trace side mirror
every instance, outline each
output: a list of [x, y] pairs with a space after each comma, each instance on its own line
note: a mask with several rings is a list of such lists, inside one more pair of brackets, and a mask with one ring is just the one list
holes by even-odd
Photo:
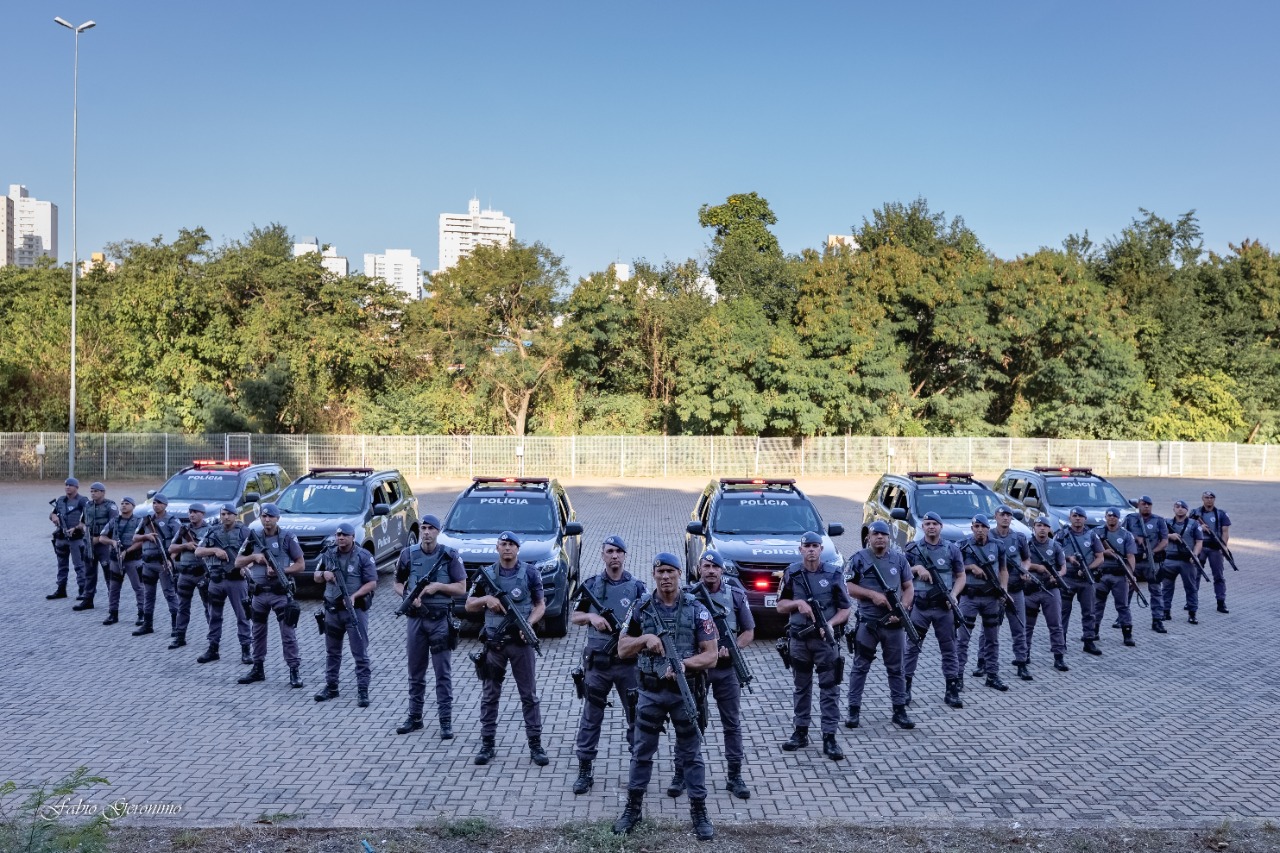
[[1023, 503], [1026, 507], [1037, 509], [1041, 507], [1041, 501], [1036, 497], [1030, 496], [1023, 499]]
[[574, 521], [572, 522], [568, 522], [565, 526], [565, 536], [579, 536], [583, 534], [584, 528], [580, 522]]
[[153, 498], [158, 492], [158, 490], [152, 489], [153, 490], [148, 490], [146, 494], [148, 499]]
[[829, 536], [834, 537], [839, 537], [846, 531], [843, 525], [839, 523], [832, 523], [828, 525], [827, 531]]
[[901, 521], [907, 519], [907, 510], [901, 507], [893, 508], [890, 513], [891, 518]]
[[261, 495], [257, 492], [247, 492], [242, 496], [241, 503], [244, 504], [250, 504], [259, 502], [261, 499]]
[[692, 521], [687, 524], [686, 532], [691, 535], [699, 536], [703, 534], [703, 524], [699, 521]]
[[390, 514], [390, 508], [388, 504], [382, 503], [378, 503], [373, 506], [372, 513], [375, 516], [386, 516]]
[[1129, 504], [1136, 509], [1138, 505], [1138, 503], [1137, 499], [1130, 499]]

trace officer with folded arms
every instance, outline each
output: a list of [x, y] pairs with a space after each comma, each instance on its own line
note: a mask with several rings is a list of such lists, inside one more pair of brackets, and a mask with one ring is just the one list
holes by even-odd
[[373, 556], [366, 549], [355, 547], [355, 530], [352, 524], [343, 521], [335, 530], [336, 545], [325, 548], [313, 576], [316, 583], [325, 583], [324, 598], [324, 631], [326, 651], [326, 686], [313, 697], [318, 702], [338, 698], [343, 641], [345, 635], [355, 663], [357, 683], [358, 707], [368, 707], [371, 669], [368, 653], [368, 624], [367, 613], [378, 578]]
[[242, 664], [253, 664], [253, 659], [250, 653], [251, 631], [246, 605], [248, 595], [247, 582], [234, 560], [249, 537], [249, 528], [240, 521], [234, 504], [227, 503], [220, 506], [217, 524], [210, 527], [194, 553], [196, 557], [204, 561], [208, 575], [208, 648], [197, 660], [198, 664], [219, 660], [223, 618], [226, 604], [230, 603], [235, 616]]
[[585, 695], [575, 743], [575, 753], [579, 763], [579, 772], [572, 789], [575, 795], [585, 794], [594, 784], [593, 765], [597, 755], [602, 724], [610, 693], [615, 690], [628, 718], [626, 739], [629, 747], [633, 742], [634, 731], [629, 704], [638, 686], [636, 662], [634, 658], [620, 658], [618, 652], [619, 637], [614, 636], [605, 612], [620, 626], [630, 608], [647, 594], [645, 584], [624, 569], [628, 549], [622, 537], [612, 534], [602, 542], [601, 555], [604, 571], [583, 583], [606, 610], [601, 611], [583, 594], [569, 620], [574, 624], [586, 626], [586, 645], [582, 653], [582, 688]]
[[[1189, 515], [1188, 504], [1181, 499], [1174, 502], [1174, 513], [1169, 525], [1169, 545], [1166, 562], [1162, 565], [1161, 601], [1163, 619], [1167, 621], [1171, 618], [1172, 599], [1177, 579], [1181, 578], [1189, 624], [1198, 624], [1197, 616], [1200, 575], [1195, 562], [1203, 556], [1204, 534], [1200, 525]], [[1156, 607], [1153, 597], [1152, 609]]]
[[79, 484], [77, 478], [69, 477], [64, 481], [64, 495], [50, 502], [53, 508], [48, 517], [53, 525], [52, 541], [57, 561], [57, 586], [54, 592], [45, 597], [48, 601], [67, 597], [67, 585], [69, 574], [69, 565], [74, 568], [80, 590], [77, 599], [83, 599], [85, 579], [85, 551], [83, 546], [85, 534], [84, 515], [89, 500], [78, 493]]
[[181, 526], [178, 536], [169, 549], [169, 555], [174, 560], [178, 576], [174, 585], [178, 603], [174, 626], [174, 637], [168, 648], [174, 649], [186, 646], [186, 635], [190, 621], [193, 596], [199, 592], [207, 622], [208, 616], [208, 601], [207, 586], [204, 581], [206, 570], [203, 560], [195, 554], [200, 543], [209, 530], [205, 523], [206, 509], [203, 503], [192, 503], [188, 509], [189, 521]]
[[248, 578], [252, 595], [251, 615], [253, 664], [250, 672], [238, 679], [238, 683], [247, 684], [265, 680], [265, 665], [268, 635], [268, 621], [271, 614], [275, 614], [284, 658], [289, 671], [290, 687], [297, 689], [305, 686], [300, 674], [300, 653], [296, 635], [298, 607], [293, 598], [294, 583], [289, 577], [305, 571], [305, 557], [296, 536], [279, 528], [280, 510], [275, 503], [266, 503], [260, 510], [261, 531], [252, 529], [235, 561], [235, 566]]
[[99, 566], [103, 569], [104, 581], [111, 558], [111, 541], [107, 531], [111, 523], [120, 513], [115, 501], [106, 500], [106, 486], [100, 482], [94, 482], [90, 488], [90, 500], [86, 506], [83, 518], [86, 531], [84, 562], [85, 583], [82, 601], [71, 609], [79, 611], [93, 609], [99, 574]]
[[134, 515], [135, 503], [133, 498], [127, 496], [120, 499], [119, 514], [113, 519], [104, 532], [105, 537], [112, 541], [111, 554], [107, 564], [108, 599], [109, 613], [104, 625], [116, 624], [119, 620], [118, 613], [121, 588], [127, 577], [135, 597], [137, 612], [136, 626], [142, 626], [144, 619], [144, 595], [140, 575], [142, 564], [140, 543], [135, 547], [134, 540], [141, 520]]
[[960, 708], [964, 706], [959, 694], [960, 668], [956, 645], [956, 624], [945, 591], [950, 590], [952, 597], [959, 597], [965, 585], [966, 576], [959, 546], [942, 539], [943, 522], [938, 513], [930, 511], [924, 514], [921, 524], [925, 538], [909, 544], [905, 551], [917, 591], [909, 614], [921, 640], [919, 644], [908, 642], [903, 664], [906, 704], [910, 705], [912, 700], [912, 686], [920, 652], [930, 626], [934, 628], [940, 654], [945, 683], [944, 703], [951, 707]]
[[1065, 661], [1065, 639], [1061, 604], [1062, 574], [1065, 567], [1065, 557], [1062, 547], [1050, 537], [1051, 523], [1047, 515], [1041, 515], [1034, 521], [1032, 538], [1028, 544], [1030, 559], [1024, 593], [1028, 655], [1028, 667], [1030, 660], [1030, 645], [1039, 614], [1043, 611], [1050, 638], [1050, 650], [1054, 660], [1054, 669], [1061, 672], [1070, 671]]

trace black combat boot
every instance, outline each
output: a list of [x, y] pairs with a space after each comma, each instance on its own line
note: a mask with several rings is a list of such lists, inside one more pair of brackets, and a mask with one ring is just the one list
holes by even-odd
[[846, 728], [855, 729], [859, 727], [860, 723], [860, 706], [851, 704], [848, 708], [848, 716], [844, 723]]
[[962, 674], [956, 678], [956, 684], [957, 692], [963, 692], [965, 688], [964, 676]]
[[906, 696], [905, 703], [909, 707], [912, 703], [912, 685], [913, 677], [904, 677], [905, 687], [905, 692]]
[[1018, 676], [1021, 680], [1028, 681], [1033, 680], [1033, 677], [1026, 662], [1015, 662], [1015, 668]]
[[643, 817], [643, 805], [644, 789], [628, 790], [627, 802], [623, 812], [613, 825], [612, 829], [614, 834], [619, 835], [630, 834]]
[[1122, 627], [1122, 626], [1120, 621], [1118, 617], [1112, 625], [1112, 629], [1118, 629]]
[[481, 746], [474, 758], [473, 762], [477, 765], [487, 765], [496, 757], [495, 740], [493, 736], [482, 736], [482, 741]]
[[260, 681], [265, 681], [264, 663], [254, 663], [250, 671], [236, 681], [241, 684], [248, 684]]
[[52, 600], [66, 598], [68, 597], [65, 584], [59, 584], [54, 592], [46, 596], [46, 600]]
[[1083, 652], [1096, 656], [1102, 656], [1102, 651], [1098, 648], [1096, 639], [1083, 640]]
[[115, 624], [119, 622], [118, 611], [114, 610], [110, 610], [107, 618], [101, 623], [105, 626]]
[[1070, 668], [1065, 662], [1063, 654], [1054, 654], [1054, 662], [1053, 666], [1055, 670], [1062, 672], [1067, 672]]
[[834, 733], [828, 734], [823, 733], [823, 752], [825, 756], [831, 760], [836, 761], [844, 760], [845, 756], [837, 741]]
[[81, 611], [94, 609], [94, 598], [92, 594], [85, 597], [77, 604], [72, 607], [72, 611]]
[[796, 727], [793, 732], [789, 740], [783, 743], [780, 747], [785, 751], [796, 751], [809, 745], [808, 727]]
[[741, 762], [729, 762], [725, 788], [735, 796], [741, 799], [749, 799], [751, 794], [750, 790], [743, 779], [741, 774], [742, 766]]
[[1224, 614], [1229, 614], [1230, 611], [1227, 608], [1226, 604], [1225, 599], [1217, 599], [1217, 612]]
[[442, 740], [448, 740], [453, 739], [454, 734], [450, 716], [440, 716], [439, 738]]
[[981, 658], [977, 659], [976, 667], [971, 676], [976, 678], [981, 677], [985, 674], [985, 661]]
[[305, 686], [300, 674], [298, 667], [289, 667], [289, 679], [290, 687], [295, 689], [302, 688]]
[[1122, 628], [1123, 638], [1123, 644], [1128, 647], [1135, 647], [1136, 643], [1132, 635], [1133, 631], [1132, 626], [1126, 626]]
[[575, 795], [580, 795], [586, 793], [592, 786], [594, 782], [593, 769], [593, 761], [580, 758], [578, 775], [573, 785], [572, 790]]
[[405, 721], [396, 729], [396, 733], [401, 735], [410, 733], [425, 728], [421, 714], [410, 714]]
[[985, 681], [985, 686], [1003, 692], [1008, 690], [1007, 684], [1002, 681], [998, 674], [989, 674]]
[[186, 645], [185, 634], [184, 632], [179, 632], [175, 634], [172, 642], [168, 646], [169, 649], [176, 649]]
[[132, 636], [139, 636], [154, 633], [152, 622], [149, 618], [144, 617], [141, 627], [132, 632]]
[[695, 799], [690, 799], [690, 818], [696, 837], [702, 841], [714, 840], [715, 834], [714, 828], [709, 819], [707, 811], [705, 798]]
[[138, 611], [137, 616], [135, 623], [135, 628], [143, 625], [145, 617], [143, 611]]
[[666, 795], [673, 798], [677, 798], [684, 794], [686, 790], [686, 782], [684, 776], [683, 768], [678, 767], [675, 772], [666, 790]]
[[1188, 624], [1199, 624], [1196, 615], [1196, 611], [1190, 609], [1188, 617]]
[[892, 723], [902, 729], [909, 730], [915, 728], [915, 724], [908, 715], [905, 705], [895, 705], [893, 708]]
[[252, 656], [250, 650], [249, 644], [245, 643], [241, 643], [241, 660], [242, 664], [251, 665], [253, 662]]
[[1152, 619], [1151, 631], [1158, 633], [1167, 633], [1162, 621], [1157, 619]]
[[946, 690], [944, 696], [944, 703], [953, 708], [963, 708], [963, 703], [959, 696], [958, 679], [946, 679]]
[[1171, 621], [1171, 612], [1166, 609], [1163, 613], [1162, 617], [1161, 617], [1163, 621]]
[[545, 766], [549, 764], [549, 758], [545, 750], [542, 745], [540, 735], [529, 735], [528, 742], [530, 757], [533, 763], [538, 766]]
[[321, 702], [340, 697], [339, 685], [334, 683], [327, 683], [323, 689], [315, 694], [313, 698], [317, 702]]
[[362, 687], [358, 687], [357, 698], [357, 706], [361, 708], [365, 708], [369, 706], [370, 702], [369, 695], [369, 688], [366, 686]]
[[218, 644], [211, 643], [203, 654], [196, 659], [199, 664], [211, 662], [220, 659], [219, 648]]

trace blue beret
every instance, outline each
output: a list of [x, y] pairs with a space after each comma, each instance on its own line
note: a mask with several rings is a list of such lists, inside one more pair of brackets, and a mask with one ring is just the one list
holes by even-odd
[[438, 531], [442, 529], [442, 524], [439, 518], [432, 514], [427, 514], [421, 518], [421, 523], [433, 527]]
[[1085, 510], [1079, 506], [1075, 506], [1070, 510], [1069, 515], [1074, 516], [1087, 517]]
[[724, 559], [718, 551], [714, 549], [707, 549], [701, 554], [700, 561], [704, 561], [709, 562], [721, 568], [724, 568]]
[[605, 546], [612, 546], [625, 553], [627, 550], [624, 540], [618, 535], [610, 535], [602, 542], [602, 548]]
[[1042, 514], [1037, 517], [1034, 522], [1035, 525], [1042, 525], [1050, 527], [1052, 526], [1051, 522], [1048, 516]]
[[999, 506], [995, 511], [995, 515], [1008, 515], [1012, 516], [1013, 514], [1012, 510], [1006, 506]]
[[924, 521], [931, 521], [942, 524], [942, 519], [938, 513], [930, 510], [929, 512], [925, 513], [922, 519]]
[[1113, 507], [1110, 507], [1105, 510], [1104, 516], [1111, 517], [1119, 518], [1121, 514], [1119, 510]]
[[96, 481], [91, 484], [90, 489], [92, 491], [106, 491], [106, 486], [102, 482]]
[[800, 541], [800, 545], [823, 545], [823, 540], [820, 534], [809, 530], [808, 532], [804, 533]]
[[1176, 507], [1180, 507], [1186, 509], [1189, 507], [1186, 501], [1180, 499], [1175, 501], [1173, 505]]
[[972, 520], [972, 524], [990, 528], [990, 522], [986, 515], [982, 514], [976, 514]]
[[654, 569], [664, 565], [679, 569], [680, 567], [680, 559], [675, 555], [669, 552], [660, 552], [655, 556], [653, 564]]
[[261, 506], [260, 515], [265, 516], [280, 517], [280, 508], [274, 503], [266, 503]]
[[881, 520], [876, 520], [868, 528], [868, 533], [878, 533], [888, 535], [890, 532], [890, 528], [888, 524]]
[[132, 497], [128, 496], [121, 497], [121, 503], [128, 503], [132, 506], [136, 506], [136, 501]]
[[169, 502], [168, 498], [162, 493], [156, 493], [152, 498], [152, 503], [159, 503], [167, 506]]
[[191, 504], [188, 509], [188, 512], [198, 512], [203, 514], [207, 512], [205, 505], [202, 503], [197, 502]]
[[350, 536], [354, 536], [355, 532], [354, 526], [347, 522], [342, 522], [337, 527], [335, 531], [336, 534]]
[[1149, 505], [1153, 505], [1153, 501], [1151, 497], [1147, 495], [1141, 495], [1138, 500], [1139, 503], [1145, 503]]
[[498, 537], [497, 542], [507, 541], [512, 543], [519, 547], [521, 543], [519, 538], [511, 531], [503, 531]]
[[77, 478], [73, 477], [68, 477], [64, 482], [64, 486], [73, 486], [78, 488], [80, 484]]
[[219, 511], [222, 512], [227, 512], [238, 516], [238, 509], [233, 503], [225, 503], [220, 506]]

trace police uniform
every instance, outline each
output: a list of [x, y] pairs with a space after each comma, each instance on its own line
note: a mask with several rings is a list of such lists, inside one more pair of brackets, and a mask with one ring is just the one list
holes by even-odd
[[[1137, 645], [1132, 636], [1132, 614], [1129, 606], [1130, 586], [1126, 571], [1129, 558], [1137, 555], [1137, 546], [1133, 536], [1117, 523], [1115, 527], [1105, 526], [1095, 531], [1104, 547], [1104, 559], [1098, 571], [1094, 620], [1096, 629], [1104, 617], [1108, 596], [1113, 596], [1126, 647]], [[1106, 513], [1109, 518], [1119, 519], [1119, 510], [1109, 508]]]
[[256, 562], [242, 568], [247, 577], [252, 598], [251, 623], [253, 669], [237, 681], [245, 684], [266, 679], [264, 669], [267, 650], [269, 616], [274, 612], [281, 641], [283, 657], [290, 673], [290, 686], [297, 688], [304, 686], [299, 674], [300, 654], [296, 633], [298, 607], [293, 598], [294, 585], [285, 570], [304, 556], [301, 547], [294, 533], [280, 530], [271, 537], [262, 530], [251, 530], [240, 552], [242, 556], [265, 555], [274, 571], [274, 577], [267, 577], [267, 566]]
[[[821, 727], [825, 749], [833, 760], [843, 759], [843, 753], [834, 739], [839, 720], [839, 687], [843, 677], [843, 660], [834, 638], [822, 636], [814, 621], [798, 612], [793, 612], [788, 615], [787, 642], [793, 677], [793, 721], [795, 730], [791, 739], [783, 744], [783, 750], [792, 751], [808, 745], [808, 732], [811, 720], [813, 675], [817, 673], [819, 692]], [[841, 611], [851, 609], [851, 602], [845, 586], [843, 569], [839, 566], [823, 564], [813, 571], [806, 570], [803, 561], [796, 561], [785, 568], [778, 592], [779, 600], [805, 600], [811, 596], [817, 601], [828, 624]]]
[[168, 547], [175, 541], [181, 525], [177, 518], [167, 513], [167, 499], [161, 493], [153, 497], [153, 514], [143, 520], [138, 529], [137, 534], [146, 534], [156, 532], [160, 541], [145, 540], [141, 550], [142, 564], [141, 578], [144, 590], [143, 615], [143, 625], [133, 633], [139, 635], [153, 633], [153, 626], [158, 582], [166, 599], [171, 617], [171, 627], [176, 624], [177, 600], [170, 571], [166, 567]]
[[[224, 562], [215, 555], [203, 557], [208, 579], [208, 632], [207, 637], [208, 649], [196, 662], [205, 663], [219, 658], [224, 613], [226, 605], [230, 604], [236, 619], [237, 638], [240, 644], [242, 663], [252, 664], [253, 659], [250, 652], [251, 630], [247, 609], [248, 587], [241, 570], [235, 567], [235, 557], [242, 549], [250, 534], [249, 528], [237, 518], [229, 528], [219, 522], [208, 527], [200, 546], [205, 549], [220, 549], [228, 556]], [[235, 506], [228, 504], [221, 509], [235, 513]]]
[[[893, 614], [888, 607], [878, 605], [866, 599], [858, 598], [857, 623], [853, 638], [853, 657], [850, 669], [848, 696], [849, 717], [845, 727], [856, 728], [860, 722], [861, 703], [866, 679], [876, 655], [876, 647], [880, 647], [887, 676], [895, 726], [906, 729], [915, 728], [905, 709], [907, 700], [903, 664], [906, 642], [904, 627], [900, 622], [890, 623]], [[903, 587], [912, 583], [912, 574], [906, 557], [899, 551], [887, 547], [879, 556], [868, 546], [853, 554], [847, 561], [845, 575], [848, 584], [879, 593], [893, 592], [903, 596]]]
[[[982, 623], [982, 637], [985, 642], [985, 655], [982, 659], [987, 685], [998, 690], [1008, 690], [999, 675], [999, 629], [1005, 615], [1005, 606], [999, 595], [1000, 583], [999, 572], [1007, 569], [1009, 559], [1008, 550], [988, 535], [981, 545], [972, 534], [961, 541], [961, 550], [966, 566], [975, 565], [983, 570], [985, 577], [980, 578], [970, 573], [960, 597], [959, 605], [969, 631], [966, 640], [958, 644], [958, 655], [961, 673], [966, 669], [969, 644], [980, 616]], [[974, 521], [990, 528], [984, 518]]]
[[[1202, 525], [1203, 545], [1201, 552], [1202, 560], [1207, 563], [1211, 571], [1218, 612], [1228, 613], [1225, 600], [1226, 590], [1223, 553], [1220, 543], [1227, 530], [1231, 525], [1231, 521], [1226, 512], [1216, 507], [1216, 497], [1213, 509], [1203, 505], [1190, 511], [1190, 516]], [[1212, 492], [1207, 492], [1205, 497], [1214, 497]]]
[[[195, 550], [209, 531], [210, 527], [204, 519], [199, 524], [189, 521], [182, 524], [177, 539], [173, 544], [182, 548], [175, 562], [177, 574], [174, 586], [178, 603], [174, 626], [174, 639], [168, 648], [173, 649], [186, 646], [186, 634], [190, 621], [193, 596], [198, 592], [202, 602], [202, 609], [208, 622], [208, 601], [206, 569], [203, 559], [195, 556]], [[189, 508], [189, 512], [204, 512], [203, 504], [195, 503]]]
[[1188, 515], [1179, 521], [1176, 515], [1177, 508], [1186, 509], [1186, 503], [1178, 500], [1175, 504], [1175, 517], [1169, 521], [1169, 532], [1179, 537], [1179, 541], [1170, 540], [1166, 560], [1161, 566], [1161, 603], [1164, 619], [1169, 620], [1176, 580], [1181, 579], [1185, 597], [1185, 608], [1188, 612], [1189, 624], [1197, 624], [1198, 596], [1200, 573], [1196, 564], [1196, 559], [1204, 554], [1204, 534], [1199, 523]]
[[[452, 617], [453, 598], [445, 594], [422, 595], [422, 606], [412, 605], [406, 614], [407, 620], [406, 643], [409, 700], [408, 719], [396, 732], [403, 734], [421, 728], [426, 688], [426, 671], [429, 663], [434, 669], [437, 710], [442, 739], [452, 738], [452, 717], [453, 697], [451, 671], [451, 654], [458, 640]], [[456, 551], [437, 543], [433, 551], [427, 553], [418, 543], [402, 550], [397, 564], [396, 582], [405, 586], [407, 595], [425, 578], [431, 583], [450, 584], [466, 581], [465, 567]]]
[[[1033, 680], [1027, 668], [1029, 649], [1024, 615], [1025, 609], [1025, 591], [1026, 573], [1023, 569], [1024, 561], [1029, 560], [1028, 536], [1011, 528], [1002, 535], [996, 526], [989, 530], [989, 538], [1005, 550], [1005, 563], [1008, 574], [1007, 591], [1014, 604], [1005, 603], [1006, 615], [1010, 615], [1009, 623], [1013, 653], [1013, 663], [1021, 680]], [[984, 660], [985, 639], [979, 638], [978, 661]], [[1015, 612], [1019, 618], [1011, 618]]]
[[959, 548], [955, 543], [940, 539], [936, 546], [923, 539], [910, 543], [905, 552], [909, 565], [922, 567], [931, 573], [929, 583], [917, 583], [910, 616], [921, 640], [919, 645], [908, 640], [903, 662], [903, 672], [908, 705], [911, 700], [913, 679], [915, 674], [921, 649], [930, 627], [934, 628], [946, 686], [944, 701], [951, 707], [963, 707], [959, 694], [959, 679], [963, 672], [958, 659], [955, 618], [950, 607], [948, 595], [958, 577], [964, 573], [963, 562]]
[[[1167, 520], [1150, 512], [1151, 500], [1149, 496], [1144, 495], [1138, 499], [1138, 512], [1126, 515], [1122, 520], [1121, 524], [1135, 539], [1138, 549], [1135, 576], [1140, 580], [1147, 582], [1154, 603], [1156, 593], [1156, 580], [1151, 571], [1151, 564], [1155, 563], [1157, 574], [1160, 563], [1164, 561], [1168, 538], [1168, 525]], [[1146, 516], [1141, 512], [1144, 504], [1149, 508]], [[1153, 614], [1161, 611], [1153, 606]]]
[[[1062, 550], [1066, 564], [1066, 570], [1062, 576], [1061, 603], [1063, 633], [1067, 634], [1074, 602], [1078, 597], [1081, 614], [1081, 640], [1087, 653], [1101, 656], [1101, 651], [1096, 647], [1098, 622], [1095, 616], [1096, 601], [1095, 586], [1080, 564], [1082, 558], [1090, 567], [1097, 556], [1103, 553], [1103, 548], [1094, 532], [1087, 527], [1078, 533], [1068, 526], [1062, 528], [1055, 537]], [[1073, 508], [1072, 514], [1084, 517], [1083, 509], [1077, 513]], [[1097, 569], [1090, 570], [1097, 579]]]
[[[89, 500], [78, 493], [73, 496], [63, 495], [49, 502], [60, 525], [52, 532], [52, 542], [57, 562], [57, 587], [54, 593], [45, 597], [50, 600], [67, 597], [67, 585], [70, 568], [74, 568], [79, 590], [78, 598], [83, 596], [85, 583], [85, 533], [80, 529]], [[78, 480], [69, 477], [65, 482], [66, 486], [78, 487]]]
[[337, 698], [342, 657], [343, 639], [345, 635], [355, 664], [359, 707], [368, 707], [368, 694], [371, 678], [371, 666], [368, 654], [368, 609], [374, 596], [372, 591], [357, 597], [355, 593], [368, 584], [377, 584], [377, 569], [372, 555], [362, 547], [356, 547], [353, 539], [350, 549], [344, 553], [338, 545], [326, 548], [317, 567], [317, 574], [323, 571], [333, 572], [334, 578], [326, 583], [324, 594], [324, 630], [326, 653], [326, 686], [315, 696], [316, 702]]
[[110, 522], [103, 534], [112, 540], [106, 565], [105, 577], [107, 581], [109, 614], [102, 624], [107, 625], [118, 623], [119, 602], [122, 585], [127, 577], [134, 594], [137, 613], [136, 627], [144, 623], [144, 592], [140, 576], [142, 563], [140, 546], [130, 551], [141, 520], [132, 514], [135, 503], [132, 498], [124, 497], [121, 504], [128, 503], [130, 511], [129, 518], [120, 513]]
[[[1031, 564], [1043, 566], [1058, 579], [1056, 583], [1035, 572], [1028, 572], [1024, 581], [1024, 598], [1028, 665], [1030, 661], [1030, 645], [1039, 616], [1042, 611], [1048, 628], [1050, 650], [1054, 660], [1054, 668], [1059, 671], [1068, 671], [1069, 667], [1065, 663], [1065, 634], [1062, 616], [1061, 573], [1065, 565], [1065, 558], [1061, 544], [1047, 536], [1043, 542], [1033, 536], [1028, 543]], [[1036, 523], [1050, 529], [1048, 517], [1041, 517]]]
[[[541, 742], [542, 721], [536, 686], [535, 652], [506, 614], [495, 613], [486, 608], [484, 614], [482, 662], [484, 673], [480, 712], [482, 746], [475, 759], [475, 764], [487, 764], [493, 758], [502, 685], [509, 663], [521, 700], [524, 723], [532, 759], [541, 766], [549, 762]], [[535, 606], [545, 600], [541, 574], [533, 564], [518, 561], [514, 567], [505, 570], [498, 561], [477, 575], [470, 594], [473, 599], [489, 594], [489, 582], [485, 577], [486, 573], [495, 578], [499, 587], [508, 594], [514, 606], [527, 622]], [[519, 543], [513, 535], [505, 532], [498, 538]]]
[[[579, 776], [573, 789], [575, 794], [585, 793], [593, 783], [592, 764], [597, 756], [602, 724], [611, 691], [616, 691], [627, 718], [626, 739], [629, 747], [634, 743], [634, 735], [631, 714], [638, 687], [636, 660], [619, 658], [617, 651], [617, 639], [614, 635], [588, 627], [582, 657], [582, 674], [583, 706], [575, 741], [575, 754], [579, 762]], [[578, 612], [611, 615], [621, 630], [623, 621], [632, 606], [646, 595], [646, 585], [624, 569], [616, 581], [604, 572], [586, 580], [584, 584], [604, 607], [603, 611], [596, 610], [586, 596], [580, 596], [577, 607]], [[625, 546], [619, 537], [612, 536], [604, 541], [625, 552]]]
[[90, 488], [91, 492], [100, 492], [104, 493], [100, 500], [91, 499], [85, 506], [83, 518], [87, 533], [84, 543], [84, 584], [83, 599], [73, 610], [93, 610], [98, 581], [100, 565], [105, 577], [111, 558], [112, 548], [110, 544], [99, 542], [98, 538], [106, 535], [111, 522], [119, 515], [119, 510], [115, 502], [105, 498], [105, 485], [100, 482], [94, 482]]

